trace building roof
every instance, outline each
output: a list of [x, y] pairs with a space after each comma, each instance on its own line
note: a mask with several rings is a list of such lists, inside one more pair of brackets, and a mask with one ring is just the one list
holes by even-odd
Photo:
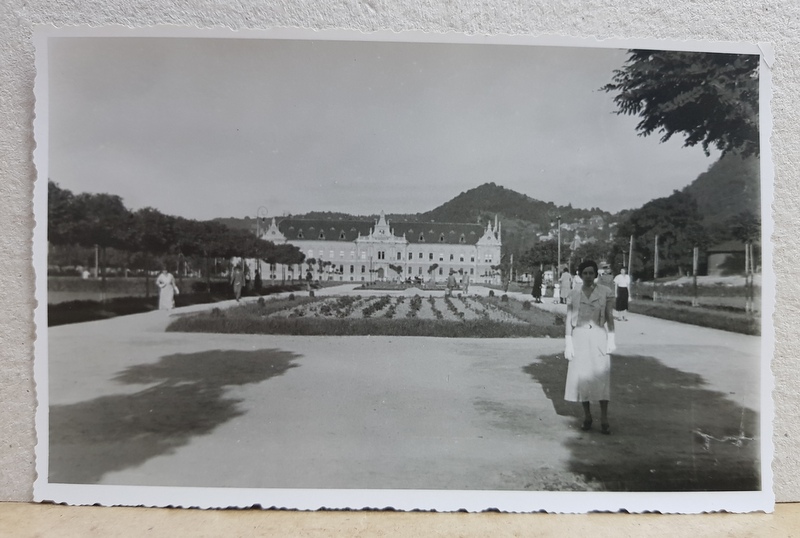
[[485, 229], [482, 225], [476, 224], [434, 223], [418, 223], [393, 223], [394, 234], [400, 236], [404, 234], [409, 243], [424, 244], [428, 243], [463, 244], [475, 245], [484, 233]]
[[286, 218], [277, 222], [278, 228], [288, 241], [299, 240], [319, 240], [353, 242], [360, 235], [364, 236], [369, 234], [371, 228], [374, 224], [370, 221], [345, 220], [301, 219]]
[[745, 247], [744, 243], [735, 240], [731, 240], [711, 246], [707, 250], [708, 253], [726, 253], [743, 252], [745, 251]]
[[[356, 240], [359, 236], [366, 237], [375, 226], [375, 221], [341, 220], [313, 220], [286, 218], [277, 223], [278, 228], [288, 241], [299, 240], [318, 240], [352, 242]], [[484, 226], [477, 224], [431, 223], [415, 222], [388, 222], [395, 236], [401, 237], [405, 234], [406, 240], [412, 244], [462, 244], [475, 245], [483, 235], [485, 230]]]

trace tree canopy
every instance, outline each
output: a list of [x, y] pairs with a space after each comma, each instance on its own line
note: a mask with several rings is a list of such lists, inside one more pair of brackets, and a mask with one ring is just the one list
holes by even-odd
[[653, 275], [655, 252], [655, 236], [658, 235], [659, 245], [659, 275], [683, 273], [692, 268], [692, 251], [695, 246], [706, 247], [710, 239], [703, 228], [703, 218], [697, 209], [697, 203], [691, 195], [683, 191], [674, 191], [671, 196], [650, 201], [641, 208], [632, 212], [628, 220], [620, 224], [616, 241], [616, 252], [627, 252], [629, 238], [633, 235], [636, 257], [631, 263], [631, 269], [642, 276]]
[[570, 252], [570, 259], [573, 265], [577, 265], [585, 260], [593, 260], [598, 263], [605, 261], [611, 261], [611, 256], [612, 248], [608, 241], [597, 240], [583, 243], [582, 243], [575, 249]]
[[[550, 240], [546, 241], [539, 241], [532, 247], [523, 253], [519, 260], [520, 265], [525, 271], [529, 271], [541, 265], [553, 265], [557, 263], [558, 251], [558, 246], [556, 240]], [[566, 245], [562, 245], [562, 258], [566, 258], [567, 254]]]
[[213, 221], [199, 221], [164, 214], [153, 208], [144, 208], [133, 212], [126, 208], [121, 198], [115, 195], [82, 193], [76, 195], [51, 181], [48, 184], [48, 239], [51, 244], [57, 246], [79, 245], [85, 247], [97, 246], [104, 250], [109, 247], [131, 253], [142, 253], [146, 256], [179, 256], [220, 257], [227, 258], [238, 257], [262, 259], [270, 263], [280, 263], [290, 265], [301, 264], [306, 256], [294, 245], [277, 245], [257, 237], [248, 230], [231, 229], [224, 225]]
[[758, 89], [759, 56], [754, 55], [672, 51], [630, 50], [628, 59], [622, 69], [614, 71], [612, 82], [602, 87], [605, 92], [617, 92], [614, 101], [618, 108], [617, 114], [636, 115], [642, 117], [636, 128], [640, 135], [647, 136], [655, 132], [660, 133], [662, 143], [679, 133], [685, 136], [685, 146], [701, 145], [707, 155], [713, 146], [724, 153], [732, 152], [747, 156], [759, 154]]

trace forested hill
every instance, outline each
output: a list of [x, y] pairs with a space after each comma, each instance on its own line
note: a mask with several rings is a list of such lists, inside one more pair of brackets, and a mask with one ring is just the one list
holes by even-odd
[[711, 166], [707, 172], [701, 174], [689, 185], [682, 190], [689, 194], [696, 200], [699, 213], [704, 216], [704, 226], [720, 226], [733, 217], [746, 213], [760, 215], [760, 182], [759, 159], [755, 157], [742, 158], [733, 154], [727, 154]]
[[[492, 183], [487, 183], [462, 193], [438, 207], [427, 212], [411, 214], [386, 214], [387, 219], [396, 222], [432, 222], [469, 223], [486, 222], [498, 216], [501, 221], [522, 221], [531, 225], [540, 230], [548, 230], [558, 214], [562, 217], [562, 222], [572, 222], [598, 215], [608, 219], [611, 214], [598, 208], [588, 209], [575, 209], [570, 206], [557, 206], [551, 202], [544, 202]], [[356, 216], [340, 212], [322, 211], [313, 211], [303, 214], [294, 215], [292, 217], [319, 220], [374, 220], [378, 215]], [[238, 219], [215, 219], [233, 227], [255, 227], [255, 219], [248, 223]]]
[[557, 206], [551, 202], [544, 202], [492, 183], [487, 183], [462, 193], [437, 208], [419, 215], [419, 220], [442, 222], [477, 222], [478, 218], [493, 218], [496, 214], [503, 220], [510, 219], [524, 221], [537, 225], [543, 230], [549, 229], [550, 223], [559, 214], [564, 222], [571, 222], [597, 215], [609, 218], [610, 214], [597, 208], [590, 209], [575, 209], [570, 206]]

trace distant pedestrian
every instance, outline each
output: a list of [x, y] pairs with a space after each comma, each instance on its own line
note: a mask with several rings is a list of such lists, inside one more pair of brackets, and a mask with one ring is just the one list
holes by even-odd
[[445, 296], [451, 296], [453, 291], [457, 286], [456, 278], [455, 273], [451, 268], [447, 281], [446, 286], [446, 291]]
[[560, 293], [560, 298], [559, 302], [562, 304], [566, 304], [568, 295], [571, 291], [572, 285], [572, 278], [568, 269], [564, 268], [562, 273], [559, 279]]
[[465, 273], [464, 275], [463, 282], [463, 291], [465, 295], [468, 294], [470, 279], [469, 274]]
[[612, 289], [614, 285], [613, 276], [612, 278], [610, 269], [600, 269], [599, 274], [597, 278], [597, 283], [606, 287]]
[[615, 307], [619, 319], [623, 321], [627, 321], [626, 315], [628, 308], [630, 281], [630, 277], [627, 273], [626, 269], [623, 267], [618, 275], [614, 279], [616, 300]]
[[533, 277], [533, 281], [532, 296], [535, 303], [542, 303], [542, 292], [543, 274], [541, 268], [534, 268]]
[[257, 268], [254, 273], [254, 288], [257, 292], [261, 290], [262, 288], [262, 282], [261, 273], [259, 269]]
[[159, 310], [171, 310], [174, 306], [174, 296], [178, 294], [179, 291], [172, 274], [168, 271], [166, 267], [162, 267], [161, 273], [159, 275], [156, 280], [156, 284], [159, 289]]
[[578, 271], [582, 278], [582, 285], [574, 288], [568, 297], [565, 336], [565, 358], [569, 360], [564, 399], [568, 401], [578, 401], [582, 403], [584, 414], [582, 429], [586, 431], [592, 427], [591, 401], [599, 401], [601, 412], [601, 433], [610, 434], [610, 427], [608, 421], [608, 405], [610, 397], [610, 354], [616, 350], [613, 313], [614, 295], [610, 289], [600, 284], [596, 284], [597, 264], [593, 261], [587, 260], [580, 264]]
[[243, 274], [241, 270], [238, 265], [234, 269], [231, 278], [231, 283], [233, 287], [234, 296], [236, 301], [239, 302], [241, 297], [242, 289], [245, 284], [245, 279]]

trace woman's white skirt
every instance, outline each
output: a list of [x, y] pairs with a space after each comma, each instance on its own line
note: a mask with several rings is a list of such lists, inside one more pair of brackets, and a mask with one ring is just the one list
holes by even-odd
[[172, 285], [168, 285], [160, 289], [159, 304], [159, 309], [164, 310], [168, 310], [174, 308], [174, 289]]
[[580, 402], [606, 400], [610, 400], [610, 356], [606, 353], [607, 347], [607, 333], [603, 327], [594, 326], [576, 327], [573, 331], [574, 358], [569, 362], [564, 400]]

